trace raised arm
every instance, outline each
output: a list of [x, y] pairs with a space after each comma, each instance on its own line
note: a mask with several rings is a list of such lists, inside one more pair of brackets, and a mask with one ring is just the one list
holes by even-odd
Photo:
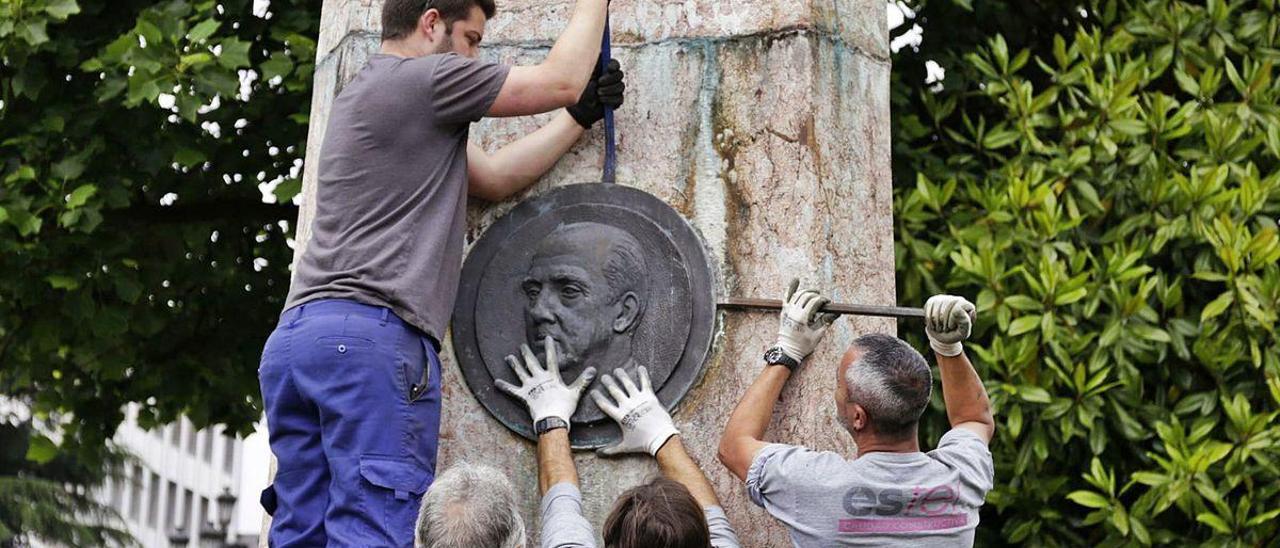
[[473, 197], [489, 201], [500, 201], [525, 188], [536, 181], [556, 164], [562, 155], [576, 143], [584, 131], [567, 113], [561, 112], [546, 125], [490, 154], [474, 143], [468, 143], [468, 194]]
[[606, 108], [618, 108], [623, 104], [625, 87], [624, 74], [617, 61], [613, 60], [599, 71], [599, 75], [590, 82], [577, 103], [557, 115], [546, 125], [490, 154], [474, 143], [468, 144], [468, 163], [469, 195], [489, 201], [499, 201], [527, 187], [553, 167], [556, 163], [578, 140], [586, 130], [603, 117]]
[[680, 483], [703, 509], [710, 536], [710, 545], [715, 548], [738, 548], [740, 544], [727, 518], [709, 481], [699, 466], [688, 454], [669, 414], [664, 408], [654, 392], [646, 368], [637, 367], [637, 378], [634, 382], [626, 371], [617, 368], [612, 375], [606, 373], [601, 379], [610, 395], [606, 396], [597, 391], [592, 391], [592, 397], [604, 412], [618, 423], [623, 433], [623, 438], [618, 443], [601, 449], [599, 453], [606, 456], [644, 452], [655, 456], [664, 477]]
[[718, 457], [722, 464], [732, 473], [741, 480], [745, 480], [751, 464], [757, 452], [766, 445], [763, 438], [776, 404], [786, 381], [791, 376], [791, 369], [784, 366], [772, 366], [766, 365], [736, 406], [725, 426], [718, 450]]
[[817, 312], [829, 301], [814, 290], [797, 291], [799, 280], [792, 280], [784, 297], [785, 305], [781, 314], [778, 342], [766, 354], [766, 365], [735, 408], [726, 425], [720, 441], [718, 455], [721, 462], [739, 479], [745, 480], [756, 453], [764, 446], [763, 437], [783, 387], [791, 374], [815, 348], [836, 316]]
[[970, 335], [976, 312], [974, 305], [960, 296], [936, 295], [928, 300], [925, 307], [926, 317], [926, 332], [936, 356], [940, 371], [943, 395], [948, 418], [952, 427], [970, 430], [989, 443], [994, 434], [995, 424], [988, 395], [982, 382], [973, 366], [963, 351], [962, 342]]
[[680, 483], [688, 489], [700, 506], [705, 507], [721, 505], [712, 486], [703, 471], [687, 452], [679, 436], [674, 436], [658, 450], [656, 458], [663, 476]]
[[539, 493], [545, 495], [552, 486], [563, 483], [579, 486], [579, 481], [572, 455], [567, 429], [558, 428], [538, 435], [537, 452], [539, 487]]
[[528, 408], [538, 437], [539, 491], [543, 495], [540, 507], [542, 525], [541, 546], [545, 548], [595, 548], [594, 533], [589, 523], [584, 517], [575, 464], [572, 458], [569, 436], [569, 420], [585, 387], [594, 379], [595, 368], [587, 368], [572, 385], [565, 386], [560, 373], [554, 343], [548, 336], [544, 341], [547, 365], [543, 367], [527, 345], [521, 345], [522, 362], [514, 356], [507, 356], [506, 360], [521, 384], [517, 386], [500, 379], [495, 382], [499, 389], [524, 402]]
[[646, 367], [637, 367], [635, 382], [625, 370], [617, 369], [611, 374], [605, 374], [601, 380], [610, 394], [606, 396], [598, 391], [593, 391], [591, 395], [601, 410], [617, 422], [623, 433], [623, 439], [613, 445], [602, 448], [598, 452], [603, 456], [614, 456], [629, 453], [647, 453], [655, 457], [664, 476], [685, 486], [701, 506], [718, 506], [719, 502], [707, 478], [685, 449], [670, 414], [665, 410], [655, 394]]
[[561, 378], [554, 342], [548, 337], [545, 342], [546, 367], [542, 366], [533, 352], [526, 344], [521, 346], [522, 361], [511, 354], [505, 359], [521, 383], [518, 387], [499, 378], [495, 385], [501, 390], [524, 402], [529, 410], [535, 431], [539, 434], [538, 444], [539, 482], [540, 492], [544, 494], [552, 487], [560, 483], [569, 483], [577, 487], [578, 478], [572, 458], [568, 435], [569, 421], [586, 386], [595, 378], [595, 368], [587, 368], [573, 384], [566, 386]]
[[575, 104], [586, 87], [599, 54], [608, 0], [577, 0], [568, 24], [543, 62], [537, 65], [513, 67], [487, 115], [491, 117], [521, 116], [547, 112]]

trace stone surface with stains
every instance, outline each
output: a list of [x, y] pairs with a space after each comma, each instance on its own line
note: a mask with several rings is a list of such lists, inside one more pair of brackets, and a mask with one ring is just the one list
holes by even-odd
[[[868, 0], [614, 0], [612, 8], [616, 55], [627, 73], [629, 95], [618, 114], [618, 183], [640, 188], [667, 202], [691, 222], [707, 246], [720, 295], [777, 298], [791, 275], [829, 291], [835, 300], [882, 305], [894, 304], [890, 167], [888, 42], [883, 2]], [[719, 313], [716, 340], [702, 376], [678, 407], [674, 417], [690, 450], [712, 480], [745, 547], [789, 545], [785, 531], [747, 499], [743, 486], [716, 461], [716, 447], [724, 421], [761, 367], [760, 353], [774, 340], [778, 322], [772, 313]], [[535, 446], [504, 428], [470, 394], [446, 346], [441, 468], [462, 460], [487, 463], [510, 473], [535, 541], [538, 521]], [[839, 321], [818, 351], [786, 386], [766, 437], [849, 454], [855, 449], [834, 418], [834, 372], [843, 349], [857, 334], [894, 331], [893, 320], [847, 317]], [[318, 154], [332, 97], [377, 47], [380, 0], [324, 0], [298, 242], [306, 245]], [[499, 14], [487, 27], [483, 57], [507, 63], [532, 64], [542, 59], [573, 8], [573, 0], [498, 1]], [[599, 181], [603, 139], [597, 127], [536, 185], [503, 204], [473, 202], [468, 211], [468, 244], [518, 201], [558, 185]], [[589, 521], [599, 527], [617, 494], [658, 472], [648, 456], [608, 459], [576, 454]], [[541, 125], [551, 115], [515, 119], [488, 119], [472, 127], [472, 139], [492, 149]]]

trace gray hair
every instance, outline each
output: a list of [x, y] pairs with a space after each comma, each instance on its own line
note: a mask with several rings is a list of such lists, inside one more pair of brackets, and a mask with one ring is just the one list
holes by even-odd
[[423, 498], [416, 527], [416, 546], [427, 548], [522, 548], [525, 542], [525, 527], [518, 508], [514, 491], [506, 475], [489, 466], [459, 462], [437, 478]]
[[615, 300], [619, 298], [628, 291], [635, 291], [643, 300], [647, 289], [646, 275], [647, 271], [642, 248], [636, 239], [624, 231], [618, 230], [619, 237], [614, 240], [610, 249], [610, 256], [603, 267], [603, 271], [612, 292]]
[[871, 334], [859, 337], [852, 344], [863, 351], [857, 361], [847, 367], [844, 373], [848, 391], [848, 402], [860, 405], [868, 415], [870, 424], [876, 432], [890, 437], [910, 435], [930, 401], [932, 382], [931, 370], [921, 354], [905, 342], [895, 337], [882, 334]]

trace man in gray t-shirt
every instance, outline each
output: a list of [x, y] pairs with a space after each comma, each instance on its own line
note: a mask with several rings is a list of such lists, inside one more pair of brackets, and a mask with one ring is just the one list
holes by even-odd
[[[383, 10], [383, 46], [334, 98], [317, 168], [317, 201], [310, 239], [297, 264], [285, 308], [321, 299], [342, 299], [389, 308], [397, 317], [436, 341], [441, 341], [453, 308], [462, 261], [467, 196], [499, 201], [527, 187], [553, 166], [609, 108], [621, 104], [623, 86], [616, 62], [593, 73], [606, 0], [579, 0], [568, 27], [541, 65], [512, 67], [476, 60], [487, 17], [494, 15], [494, 0], [386, 0]], [[490, 154], [468, 140], [470, 124], [484, 117], [506, 117], [541, 113], [562, 109], [545, 127]]]
[[[740, 544], [706, 476], [686, 451], [671, 417], [655, 395], [646, 368], [640, 366], [634, 382], [623, 368], [601, 378], [611, 397], [592, 391], [592, 397], [603, 412], [619, 423], [623, 436], [620, 442], [598, 450], [602, 457], [641, 452], [655, 457], [663, 476], [628, 490], [618, 498], [602, 529], [605, 545], [614, 548], [649, 548], [662, 545], [738, 548]], [[499, 379], [496, 386], [527, 405], [537, 436], [539, 489], [543, 494], [541, 505], [541, 547], [546, 548], [596, 548], [595, 531], [583, 515], [581, 494], [568, 436], [569, 420], [581, 395], [597, 373], [590, 366], [569, 386], [562, 381], [553, 340], [549, 337], [545, 339], [546, 364], [545, 368], [528, 346], [522, 346], [523, 361], [508, 355], [507, 361], [520, 381], [520, 387]]]
[[720, 447], [721, 461], [745, 483], [751, 500], [787, 526], [795, 546], [972, 546], [980, 509], [994, 481], [994, 467], [988, 445], [995, 428], [986, 391], [960, 345], [969, 336], [976, 308], [963, 298], [945, 295], [933, 296], [926, 305], [926, 332], [939, 363], [945, 404], [952, 428], [932, 451], [921, 453], [916, 426], [931, 397], [932, 374], [922, 355], [898, 338], [877, 333], [856, 338], [838, 368], [835, 394], [837, 417], [857, 443], [858, 453], [851, 459], [839, 454], [761, 441], [785, 381], [813, 350], [835, 317], [819, 312], [829, 302], [814, 290], [798, 291], [794, 280], [785, 296], [778, 343], [765, 354], [766, 367], [745, 394], [726, 425]]
[[[274, 484], [262, 498], [274, 513], [269, 541], [272, 546], [411, 546], [417, 504], [434, 477], [441, 407], [439, 345], [453, 307], [462, 262], [467, 196], [497, 201], [520, 190], [544, 174], [609, 107], [620, 105], [624, 86], [616, 63], [593, 70], [600, 50], [607, 0], [577, 0], [566, 28], [540, 65], [508, 67], [476, 59], [487, 21], [495, 12], [494, 0], [382, 0], [382, 47], [334, 98], [317, 166], [316, 212], [309, 228], [311, 237], [298, 261], [281, 320], [265, 345], [259, 373], [272, 449], [279, 464]], [[468, 141], [469, 125], [483, 117], [529, 115], [560, 110], [543, 128], [491, 154]]]

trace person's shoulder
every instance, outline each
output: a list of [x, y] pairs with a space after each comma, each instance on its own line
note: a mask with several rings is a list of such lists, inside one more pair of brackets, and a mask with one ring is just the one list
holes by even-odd
[[937, 448], [929, 452], [930, 455], [948, 449], [965, 449], [980, 450], [980, 452], [989, 452], [988, 444], [986, 440], [971, 430], [964, 428], [952, 428], [943, 435], [939, 441]]
[[992, 455], [986, 441], [979, 435], [969, 430], [961, 428], [954, 428], [943, 435], [935, 449], [927, 453], [928, 457], [951, 468], [960, 468], [989, 475], [992, 470]]
[[943, 435], [936, 449], [929, 452], [928, 456], [936, 462], [958, 473], [961, 480], [977, 494], [979, 499], [992, 489], [995, 475], [993, 458], [986, 440], [975, 432], [962, 428], [954, 428]]
[[848, 461], [838, 454], [824, 451], [815, 451], [806, 447], [774, 443], [769, 444], [758, 450], [747, 473], [745, 481], [749, 497], [756, 504], [767, 509], [771, 505], [788, 504], [803, 494], [828, 484], [831, 478], [846, 476]]
[[768, 468], [780, 470], [790, 473], [809, 473], [820, 474], [835, 468], [848, 467], [851, 461], [838, 453], [827, 451], [817, 451], [803, 446], [774, 443], [767, 445], [759, 450], [753, 459], [752, 468]]
[[426, 57], [404, 57], [392, 54], [382, 53], [374, 53], [369, 58], [359, 74], [348, 86], [362, 83], [375, 88], [380, 88], [402, 82], [407, 85], [420, 85], [434, 73], [437, 62]]
[[443, 53], [437, 53], [411, 59], [410, 62], [419, 63], [423, 66], [437, 67], [437, 70], [458, 70], [477, 69], [482, 67], [497, 66], [497, 64], [482, 59], [476, 58], [468, 57], [455, 52], [445, 52]]
[[433, 73], [437, 70], [452, 67], [467, 67], [480, 62], [453, 52], [447, 52], [411, 57], [404, 57], [392, 54], [376, 53], [369, 58], [366, 68], [391, 72]]

